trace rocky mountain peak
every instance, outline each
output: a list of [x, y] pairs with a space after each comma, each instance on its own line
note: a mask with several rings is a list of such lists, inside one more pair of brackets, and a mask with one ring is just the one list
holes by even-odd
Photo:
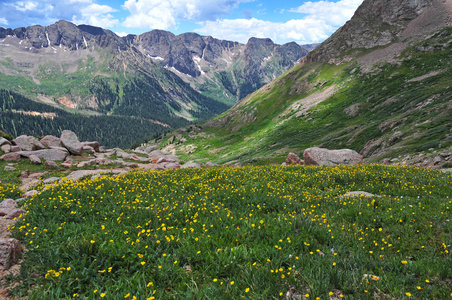
[[313, 62], [318, 61], [338, 64], [349, 61], [349, 58], [343, 54], [352, 49], [357, 49], [361, 48], [368, 49], [379, 46], [384, 46], [397, 41], [403, 38], [417, 36], [434, 31], [444, 26], [452, 23], [452, 0], [365, 0], [355, 13], [351, 20], [338, 30], [328, 39], [304, 58], [304, 62]]

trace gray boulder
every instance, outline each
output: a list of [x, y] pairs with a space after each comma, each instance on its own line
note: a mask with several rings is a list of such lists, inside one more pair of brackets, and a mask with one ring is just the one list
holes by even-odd
[[12, 146], [11, 147], [11, 152], [18, 152], [23, 150], [18, 146], [14, 145]]
[[16, 145], [20, 147], [23, 151], [33, 151], [38, 150], [45, 149], [45, 146], [34, 137], [30, 136], [22, 135], [13, 140], [13, 141]]
[[9, 166], [5, 166], [4, 171], [16, 171], [16, 168]]
[[93, 148], [95, 152], [99, 152], [99, 148], [100, 146], [99, 142], [95, 141], [91, 142], [81, 142], [82, 146], [88, 146]]
[[11, 152], [11, 145], [7, 144], [3, 145], [0, 147], [0, 148], [3, 152], [7, 153]]
[[46, 136], [39, 141], [45, 146], [49, 148], [54, 147], [60, 147], [60, 138], [50, 135], [48, 135]]
[[55, 162], [51, 160], [47, 160], [45, 163], [45, 168], [51, 169], [54, 168], [58, 168], [58, 166]]
[[34, 155], [30, 155], [29, 158], [30, 161], [35, 164], [42, 164], [41, 160], [38, 156]]
[[349, 149], [333, 150], [329, 150], [324, 148], [312, 147], [314, 148], [309, 148], [304, 151], [303, 156], [306, 165], [330, 166], [343, 165], [352, 165], [361, 164], [363, 161], [363, 156], [353, 150]]
[[12, 152], [14, 153], [9, 153], [2, 156], [0, 156], [0, 160], [9, 161], [19, 161], [20, 159], [20, 154], [16, 153]]
[[299, 158], [299, 156], [294, 153], [290, 152], [287, 157], [285, 163], [286, 161], [286, 165], [303, 165], [304, 163], [304, 161]]
[[152, 145], [147, 147], [144, 149], [144, 152], [148, 153], [148, 154], [152, 152], [153, 151], [157, 150], [158, 148], [158, 146], [156, 145]]
[[188, 162], [190, 163], [187, 163], [183, 165], [180, 167], [181, 169], [192, 168], [197, 168], [197, 169], [201, 168], [200, 164], [192, 162]]
[[83, 148], [82, 147], [84, 153], [91, 154], [95, 154], [96, 152], [94, 148], [90, 146], [86, 145], [84, 145]]
[[17, 153], [21, 156], [29, 158], [31, 154], [32, 155], [36, 156], [41, 159], [45, 160], [60, 161], [64, 161], [68, 154], [67, 152], [59, 151], [61, 150], [49, 149], [43, 149], [45, 150], [31, 151], [22, 151]]
[[82, 153], [83, 147], [75, 133], [69, 130], [64, 130], [62, 133], [60, 139], [62, 147], [63, 146], [73, 155], [81, 155]]
[[6, 145], [10, 145], [10, 146], [12, 145], [10, 141], [2, 137], [0, 137], [0, 146]]

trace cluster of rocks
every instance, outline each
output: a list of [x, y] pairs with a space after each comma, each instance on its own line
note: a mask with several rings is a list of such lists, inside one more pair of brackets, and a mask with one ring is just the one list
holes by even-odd
[[419, 167], [427, 167], [435, 169], [445, 168], [452, 168], [452, 147], [447, 150], [439, 151], [432, 151], [428, 153], [421, 153], [414, 155], [410, 155], [400, 156], [396, 158], [385, 158], [380, 162], [384, 164], [403, 165], [413, 165]]
[[287, 156], [286, 161], [282, 164], [283, 166], [294, 165], [330, 166], [343, 165], [354, 165], [363, 163], [363, 156], [351, 149], [331, 150], [323, 148], [313, 147], [305, 150], [303, 154], [304, 160], [301, 160], [295, 153], [291, 153]]
[[[20, 258], [23, 251], [23, 248], [19, 241], [13, 238], [9, 238], [2, 234], [0, 238], [0, 272], [10, 269], [12, 266], [18, 262]], [[15, 200], [11, 199], [4, 199], [0, 204], [0, 222], [2, 222], [2, 225], [10, 225], [14, 223], [15, 219], [19, 218], [26, 213], [26, 211], [18, 207], [18, 201], [21, 201], [22, 199]]]
[[[106, 148], [100, 146], [98, 142], [80, 142], [78, 138], [74, 132], [68, 130], [64, 130], [59, 138], [54, 136], [48, 135], [38, 141], [35, 137], [23, 135], [16, 138], [10, 142], [4, 138], [0, 138], [0, 147], [6, 154], [0, 157], [3, 161], [18, 161], [22, 158], [26, 158], [35, 164], [40, 164], [44, 163], [45, 167], [50, 168], [58, 167], [55, 161], [63, 161], [62, 166], [65, 167], [72, 167], [72, 159], [65, 160], [71, 156], [79, 156], [84, 153], [93, 154], [97, 152], [106, 152]], [[12, 170], [11, 166], [8, 170]]]
[[[64, 130], [59, 138], [54, 136], [48, 135], [38, 141], [35, 137], [23, 135], [16, 138], [10, 142], [6, 139], [0, 137], [0, 147], [6, 154], [0, 157], [1, 160], [8, 161], [18, 161], [23, 158], [28, 159], [35, 164], [44, 164], [46, 168], [57, 168], [59, 165], [55, 162], [61, 162], [60, 167], [69, 168], [74, 167], [82, 168], [87, 166], [119, 164], [128, 167], [143, 167], [149, 169], [159, 169], [200, 168], [200, 165], [192, 162], [181, 165], [179, 158], [169, 152], [157, 150], [157, 146], [149, 146], [141, 150], [134, 150], [134, 153], [129, 153], [119, 148], [107, 149], [96, 142], [80, 142], [74, 131]], [[13, 166], [9, 165], [4, 168], [9, 171], [16, 170]], [[84, 153], [88, 154], [88, 160], [84, 157], [79, 157]], [[131, 160], [137, 163], [127, 162], [124, 160]], [[80, 161], [75, 161], [74, 157], [78, 157]], [[109, 158], [116, 156], [115, 160]]]

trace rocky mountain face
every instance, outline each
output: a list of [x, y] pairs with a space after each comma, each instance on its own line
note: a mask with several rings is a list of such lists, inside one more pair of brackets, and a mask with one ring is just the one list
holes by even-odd
[[209, 121], [197, 132], [177, 131], [174, 135], [174, 149], [195, 149], [191, 155], [221, 163], [247, 163], [282, 162], [287, 153], [302, 153], [304, 149], [315, 146], [332, 149], [349, 148], [361, 153], [367, 159], [373, 161], [409, 162], [414, 164], [434, 164], [430, 156], [435, 152], [434, 165], [439, 167], [448, 163], [444, 160], [452, 150], [452, 76], [452, 15], [452, 0], [365, 0], [357, 10], [353, 18], [323, 43], [312, 51], [290, 71], [242, 100], [220, 117]]

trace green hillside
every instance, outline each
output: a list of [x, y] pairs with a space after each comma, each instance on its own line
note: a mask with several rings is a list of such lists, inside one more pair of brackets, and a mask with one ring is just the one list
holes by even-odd
[[450, 38], [452, 31], [451, 27], [440, 30], [426, 39], [409, 40], [407, 47], [392, 60], [382, 60], [373, 64], [367, 63], [374, 53], [387, 47], [378, 47], [370, 49], [354, 49], [354, 58], [347, 63], [336, 65], [319, 62], [301, 64], [245, 99], [223, 115], [202, 125], [202, 129], [196, 128], [190, 132], [182, 131], [175, 132], [175, 147], [182, 156], [187, 146], [195, 149], [191, 156], [220, 163], [233, 162], [247, 163], [282, 162], [288, 152], [301, 153], [306, 147], [317, 146], [335, 149], [350, 148], [362, 153], [369, 161], [377, 161], [383, 158], [415, 153], [433, 148], [438, 150], [452, 147], [452, 76], [452, 42]]

